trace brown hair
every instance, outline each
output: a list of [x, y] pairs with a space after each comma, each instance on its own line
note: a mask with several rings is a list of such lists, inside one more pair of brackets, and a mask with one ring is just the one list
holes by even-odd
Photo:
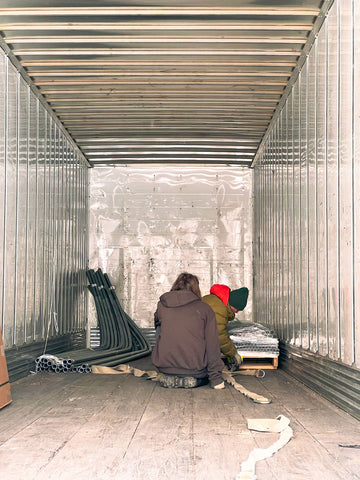
[[180, 290], [188, 290], [192, 292], [201, 299], [201, 292], [200, 290], [198, 277], [189, 273], [185, 272], [179, 275], [175, 281], [171, 288], [171, 291]]

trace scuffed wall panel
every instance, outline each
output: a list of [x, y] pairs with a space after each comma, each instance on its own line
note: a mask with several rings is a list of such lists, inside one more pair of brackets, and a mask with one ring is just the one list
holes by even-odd
[[330, 13], [328, 21], [328, 69], [326, 83], [322, 86], [327, 88], [327, 157], [326, 161], [327, 171], [327, 194], [326, 198], [327, 208], [327, 227], [328, 231], [327, 242], [328, 301], [328, 333], [327, 337], [329, 356], [334, 359], [339, 358], [340, 351], [339, 346], [339, 297], [338, 258], [339, 253], [338, 246], [338, 208], [339, 204], [338, 175], [338, 154], [339, 126], [338, 122], [339, 114], [339, 108], [338, 57], [339, 42], [338, 41], [338, 22], [337, 9], [335, 6]]
[[316, 203], [316, 236], [315, 243], [317, 263], [316, 269], [317, 287], [316, 295], [317, 299], [316, 324], [316, 334], [319, 354], [323, 356], [327, 355], [327, 349], [328, 345], [327, 336], [328, 314], [328, 303], [327, 250], [326, 248], [328, 231], [327, 226], [327, 204], [326, 200], [327, 194], [327, 123], [326, 119], [327, 115], [327, 92], [324, 86], [327, 76], [328, 61], [327, 50], [327, 23], [319, 34], [317, 45], [317, 73], [315, 81], [316, 101], [315, 136], [315, 140], [316, 149], [315, 153], [316, 161], [315, 165]]
[[9, 65], [7, 71], [7, 91], [8, 95], [6, 101], [7, 119], [6, 123], [7, 129], [5, 134], [7, 142], [6, 149], [5, 190], [4, 229], [4, 259], [3, 263], [4, 267], [3, 300], [3, 313], [10, 324], [8, 328], [3, 327], [3, 336], [5, 345], [12, 344], [16, 330], [16, 315], [14, 298], [15, 286], [15, 269], [16, 243], [16, 210], [16, 186], [18, 177], [17, 170], [17, 71]]
[[[223, 283], [235, 288], [245, 285], [252, 289], [252, 172], [248, 169], [194, 166], [131, 167], [125, 166], [113, 168], [96, 168], [91, 171], [90, 194], [90, 268], [101, 268], [108, 273], [125, 310], [142, 327], [152, 327], [154, 313], [159, 296], [170, 288], [178, 274], [185, 271], [198, 275], [202, 293], [207, 294], [212, 283]], [[238, 314], [239, 318], [250, 320], [252, 315], [251, 294], [249, 303], [244, 312]], [[96, 324], [96, 314], [91, 308], [90, 322]]]
[[[310, 288], [311, 285], [317, 286], [318, 282], [317, 259], [317, 186], [319, 180], [317, 174], [318, 163], [317, 158], [317, 113], [316, 109], [317, 87], [316, 81], [317, 67], [317, 43], [310, 53], [308, 62], [307, 79], [307, 101], [308, 105], [307, 114], [307, 127], [306, 131], [307, 149], [307, 222], [308, 226], [307, 235], [307, 271], [308, 279], [306, 283], [307, 290], [306, 294], [308, 299], [307, 304], [307, 316], [308, 348], [312, 349], [317, 348], [318, 342], [318, 293], [317, 288]], [[314, 319], [312, 328], [310, 319]]]
[[25, 82], [19, 76], [18, 83], [18, 105], [23, 107], [18, 112], [17, 139], [17, 170], [16, 193], [16, 244], [15, 248], [16, 260], [16, 272], [15, 276], [16, 288], [14, 295], [16, 317], [20, 320], [16, 324], [16, 338], [21, 339], [25, 342], [27, 333], [26, 290], [27, 258], [27, 218], [28, 196], [28, 173], [27, 169], [28, 161], [27, 155], [28, 147], [27, 143], [28, 135], [28, 117], [29, 113], [28, 88]]
[[[349, 28], [352, 23], [352, 14], [353, 0], [343, 0], [338, 12], [339, 20], [340, 42], [339, 47], [340, 59], [339, 70], [340, 74], [339, 81], [339, 141], [338, 145], [339, 169], [339, 253], [339, 313], [340, 319], [339, 340], [340, 356], [346, 364], [352, 364], [354, 351], [346, 346], [353, 344], [354, 326], [353, 319], [355, 318], [354, 305], [353, 277], [349, 283], [348, 277], [352, 274], [354, 260], [353, 253], [354, 246], [353, 241], [354, 214], [353, 207], [353, 181], [353, 164], [354, 160], [353, 151], [353, 116], [352, 111], [354, 88], [353, 84], [354, 80], [352, 72], [354, 60], [353, 56], [349, 54], [353, 47], [353, 28]], [[358, 49], [356, 54], [360, 55]]]
[[[259, 246], [254, 255], [255, 285], [262, 284], [264, 288], [254, 290], [254, 320], [265, 318], [268, 324], [276, 329], [281, 339], [308, 351], [360, 368], [360, 322], [359, 318], [360, 278], [359, 229], [358, 212], [360, 208], [358, 159], [360, 135], [359, 124], [359, 95], [358, 91], [360, 54], [359, 13], [358, 1], [335, 1], [307, 58], [297, 80], [290, 91], [281, 111], [277, 113], [256, 158], [254, 177], [254, 216], [255, 236]], [[279, 151], [279, 130], [282, 143], [280, 161], [274, 161], [274, 151]], [[279, 197], [285, 207], [279, 217]], [[269, 273], [269, 265], [274, 269], [276, 280]], [[286, 259], [281, 251], [288, 251], [288, 263]], [[284, 134], [284, 116], [287, 120]], [[283, 233], [288, 239], [283, 243]]]

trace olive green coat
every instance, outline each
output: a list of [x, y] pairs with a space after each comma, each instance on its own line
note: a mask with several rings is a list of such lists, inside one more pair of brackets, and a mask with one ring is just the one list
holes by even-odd
[[234, 320], [235, 315], [230, 308], [229, 305], [225, 305], [221, 299], [217, 295], [213, 294], [210, 294], [203, 297], [202, 300], [210, 306], [215, 313], [217, 324], [221, 352], [228, 357], [234, 356], [238, 352], [234, 344], [231, 340], [228, 333], [227, 328], [227, 322]]

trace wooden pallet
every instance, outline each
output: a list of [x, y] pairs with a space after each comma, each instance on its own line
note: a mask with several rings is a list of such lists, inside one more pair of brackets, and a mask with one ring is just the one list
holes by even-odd
[[247, 356], [243, 356], [243, 363], [240, 367], [240, 370], [251, 369], [278, 369], [278, 357], [270, 357], [262, 356], [260, 357], [255, 355], [253, 356], [245, 355]]

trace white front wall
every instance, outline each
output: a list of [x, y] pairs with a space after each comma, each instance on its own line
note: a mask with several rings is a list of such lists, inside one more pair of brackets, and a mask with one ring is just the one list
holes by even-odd
[[[202, 293], [207, 294], [213, 283], [228, 284], [232, 289], [247, 285], [252, 291], [252, 170], [233, 167], [182, 166], [122, 166], [113, 168], [96, 168], [91, 170], [90, 195], [90, 267], [103, 269], [117, 288], [117, 294], [125, 310], [140, 327], [152, 327], [154, 313], [159, 296], [170, 288], [179, 273], [187, 271], [199, 277]], [[250, 294], [249, 303], [244, 312], [238, 314], [239, 319], [252, 319], [252, 294]], [[96, 326], [96, 316], [94, 310], [90, 308], [90, 323]]]

